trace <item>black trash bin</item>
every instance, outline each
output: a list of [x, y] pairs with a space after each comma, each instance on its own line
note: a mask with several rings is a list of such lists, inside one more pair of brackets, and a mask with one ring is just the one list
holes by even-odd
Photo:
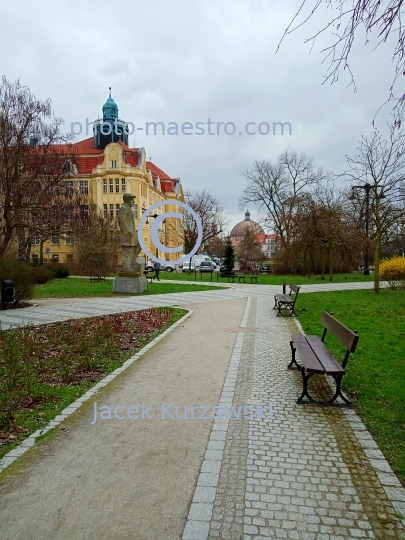
[[6, 308], [6, 304], [9, 303], [13, 303], [14, 299], [14, 294], [13, 281], [8, 279], [3, 279], [2, 281], [1, 292], [1, 297], [2, 307], [4, 311]]

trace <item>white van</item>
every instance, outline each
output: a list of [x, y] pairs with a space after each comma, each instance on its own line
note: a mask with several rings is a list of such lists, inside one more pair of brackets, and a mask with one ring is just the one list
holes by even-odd
[[199, 267], [201, 262], [204, 261], [211, 261], [210, 257], [206, 255], [194, 255], [192, 259], [192, 265], [193, 263], [198, 270]]

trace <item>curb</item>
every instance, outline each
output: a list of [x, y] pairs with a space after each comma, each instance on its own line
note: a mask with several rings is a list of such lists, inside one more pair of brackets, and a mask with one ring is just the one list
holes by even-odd
[[27, 451], [36, 444], [36, 439], [56, 427], [83, 405], [87, 401], [92, 397], [101, 389], [123, 372], [173, 330], [193, 314], [193, 310], [185, 308], [181, 308], [187, 310], [186, 314], [144, 347], [137, 353], [122, 364], [122, 366], [106, 376], [83, 395], [69, 405], [43, 428], [34, 432], [18, 446], [14, 448], [3, 457], [0, 461], [0, 474], [10, 465], [14, 462]]

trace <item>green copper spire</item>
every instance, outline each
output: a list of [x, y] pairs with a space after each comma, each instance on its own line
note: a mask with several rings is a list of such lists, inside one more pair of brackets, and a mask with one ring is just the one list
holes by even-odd
[[103, 121], [107, 121], [114, 122], [115, 119], [118, 119], [118, 107], [117, 105], [111, 96], [111, 87], [109, 87], [109, 97], [103, 106], [102, 111], [103, 109]]

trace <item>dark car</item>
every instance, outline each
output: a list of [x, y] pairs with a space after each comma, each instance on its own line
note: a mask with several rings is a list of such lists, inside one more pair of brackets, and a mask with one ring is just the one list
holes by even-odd
[[272, 271], [272, 267], [269, 265], [263, 264], [261, 268], [261, 273], [271, 273]]
[[210, 272], [212, 273], [214, 271], [215, 267], [212, 261], [201, 261], [199, 268], [199, 271], [202, 272]]

